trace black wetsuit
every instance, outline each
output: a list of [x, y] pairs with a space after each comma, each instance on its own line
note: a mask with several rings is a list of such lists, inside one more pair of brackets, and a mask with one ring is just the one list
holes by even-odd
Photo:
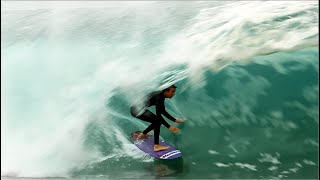
[[170, 126], [164, 119], [161, 115], [162, 114], [166, 117], [174, 122], [175, 122], [176, 119], [169, 114], [169, 113], [165, 111], [164, 101], [165, 99], [164, 95], [162, 91], [157, 91], [152, 93], [148, 95], [147, 101], [145, 105], [146, 107], [155, 106], [156, 106], [156, 115], [150, 111], [146, 109], [141, 115], [137, 113], [137, 108], [134, 106], [131, 107], [131, 112], [132, 116], [133, 116], [144, 121], [152, 123], [142, 132], [146, 135], [149, 132], [154, 129], [154, 144], [159, 144], [160, 127], [162, 123], [165, 127], [169, 128]]

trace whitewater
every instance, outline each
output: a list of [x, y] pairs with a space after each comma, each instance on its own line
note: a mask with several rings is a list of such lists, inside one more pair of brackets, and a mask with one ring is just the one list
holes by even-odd
[[[102, 1], [69, 1], [21, 2], [1, 1], [1, 178], [45, 178], [135, 179], [139, 178], [152, 179], [158, 178], [181, 179], [237, 179], [241, 178], [270, 179], [289, 178], [318, 179], [318, 152], [319, 98], [318, 93], [319, 21], [319, 6], [317, 1], [215, 1], [173, 2], [139, 1], [122, 2]], [[130, 142], [130, 132], [145, 129], [148, 124], [130, 116], [130, 105], [141, 102], [146, 93], [164, 88], [174, 83], [177, 87], [175, 98], [166, 101], [167, 111], [175, 117], [186, 120], [185, 124], [176, 124], [182, 131], [177, 136], [162, 126], [160, 135], [183, 152], [183, 158], [175, 161], [162, 161], [148, 157]]]

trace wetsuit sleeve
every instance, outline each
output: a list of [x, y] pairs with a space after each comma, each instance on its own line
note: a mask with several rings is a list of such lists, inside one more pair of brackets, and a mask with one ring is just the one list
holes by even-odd
[[177, 120], [169, 114], [165, 109], [164, 107], [162, 114], [169, 119], [174, 122]]
[[170, 126], [164, 119], [161, 115], [163, 113], [164, 103], [165, 102], [157, 101], [156, 106], [156, 114], [159, 118], [161, 121], [161, 122], [165, 127], [169, 128]]

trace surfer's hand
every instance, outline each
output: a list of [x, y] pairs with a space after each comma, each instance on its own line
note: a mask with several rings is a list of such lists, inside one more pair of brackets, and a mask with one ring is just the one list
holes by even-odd
[[185, 121], [186, 120], [176, 119], [175, 122], [178, 123], [184, 123]]
[[176, 127], [172, 126], [171, 126], [170, 125], [169, 130], [174, 133], [177, 133], [181, 130]]

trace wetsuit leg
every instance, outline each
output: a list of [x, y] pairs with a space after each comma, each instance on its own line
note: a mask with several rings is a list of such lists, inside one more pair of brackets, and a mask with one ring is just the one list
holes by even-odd
[[152, 130], [154, 130], [154, 142], [155, 144], [159, 144], [160, 127], [162, 123], [162, 121], [158, 119], [158, 117], [154, 114], [148, 110], [147, 109], [144, 113], [138, 116], [134, 116], [137, 118], [147, 122], [151, 123], [143, 132], [145, 135]]
[[[164, 126], [168, 128], [171, 126], [162, 118], [164, 117], [159, 117], [155, 115], [155, 114], [148, 110], [145, 110], [141, 115], [137, 113], [136, 109], [133, 105], [133, 107], [131, 107], [131, 111], [130, 111], [132, 116], [140, 119], [144, 121], [152, 123], [156, 122], [160, 122], [159, 123], [164, 125]], [[148, 132], [152, 130], [153, 128], [149, 130]], [[152, 127], [151, 125], [150, 129]]]

